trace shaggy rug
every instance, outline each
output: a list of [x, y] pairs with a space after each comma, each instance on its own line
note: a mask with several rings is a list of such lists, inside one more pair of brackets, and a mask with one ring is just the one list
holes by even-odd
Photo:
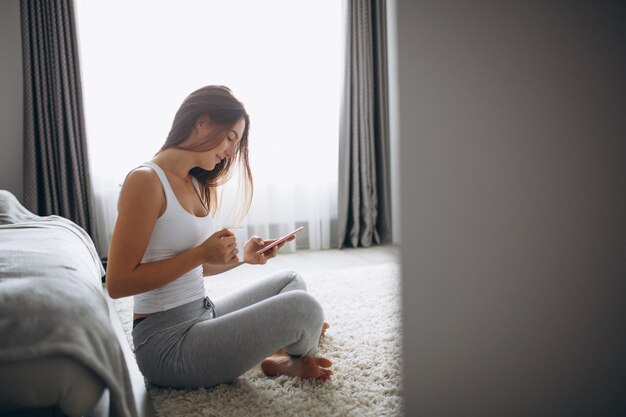
[[[267, 378], [257, 366], [230, 384], [208, 389], [181, 390], [160, 388], [147, 385], [158, 417], [195, 416], [237, 417], [246, 416], [342, 416], [396, 416], [401, 413], [400, 364], [401, 335], [399, 286], [400, 282], [399, 265], [392, 263], [374, 266], [349, 268], [337, 270], [319, 271], [303, 274], [310, 292], [320, 301], [324, 308], [326, 319], [331, 326], [320, 342], [319, 353], [333, 361], [333, 379], [325, 383], [281, 376], [274, 378]], [[216, 296], [247, 284], [256, 277], [232, 276], [228, 273], [205, 280], [208, 294]], [[115, 305], [132, 348], [131, 328], [132, 324], [132, 297], [115, 300]]]

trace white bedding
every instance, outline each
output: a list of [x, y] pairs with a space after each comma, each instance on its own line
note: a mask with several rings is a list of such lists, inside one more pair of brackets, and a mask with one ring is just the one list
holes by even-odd
[[[121, 347], [110, 323], [106, 300], [102, 288], [101, 280], [104, 270], [91, 240], [85, 231], [69, 220], [57, 216], [39, 217], [26, 210], [10, 192], [0, 190], [0, 366], [62, 356], [71, 358], [94, 374], [110, 391], [110, 416], [137, 416], [129, 375]], [[0, 381], [0, 392], [8, 387], [11, 381]], [[0, 409], [4, 408], [2, 402], [19, 398], [5, 399], [0, 394]], [[32, 381], [35, 387], [38, 381]]]

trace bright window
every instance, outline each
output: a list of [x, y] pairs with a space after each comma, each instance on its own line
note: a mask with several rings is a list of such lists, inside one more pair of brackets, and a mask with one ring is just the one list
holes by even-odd
[[103, 239], [108, 240], [114, 219], [115, 191], [129, 170], [152, 158], [167, 136], [175, 113], [184, 98], [195, 89], [208, 84], [227, 85], [245, 105], [251, 117], [250, 155], [255, 184], [255, 196], [247, 224], [268, 235], [288, 229], [295, 223], [309, 223], [309, 248], [330, 247], [330, 221], [336, 217], [337, 149], [341, 79], [343, 59], [342, 2], [337, 0], [195, 1], [114, 0], [106, 1], [77, 0], [77, 14], [90, 162], [98, 204], [99, 228]]

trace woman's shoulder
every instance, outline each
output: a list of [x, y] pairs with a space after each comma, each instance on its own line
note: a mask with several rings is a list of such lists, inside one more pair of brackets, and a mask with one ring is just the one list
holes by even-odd
[[141, 165], [136, 168], [132, 169], [126, 176], [127, 179], [131, 177], [145, 178], [149, 179], [150, 178], [157, 180], [157, 175], [153, 168], [147, 165]]
[[137, 191], [142, 195], [146, 197], [152, 194], [156, 196], [162, 194], [162, 186], [157, 174], [153, 169], [147, 166], [140, 166], [130, 171], [124, 180], [123, 189]]
[[159, 179], [155, 171], [148, 167], [143, 166], [134, 169], [128, 173], [123, 183], [118, 206], [125, 202], [133, 206], [155, 205], [159, 207], [163, 206], [165, 201], [163, 189]]

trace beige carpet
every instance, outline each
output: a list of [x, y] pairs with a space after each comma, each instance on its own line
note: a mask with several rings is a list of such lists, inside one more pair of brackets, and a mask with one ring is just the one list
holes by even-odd
[[[182, 390], [165, 389], [147, 386], [159, 417], [194, 416], [218, 416], [223, 417], [262, 416], [398, 416], [401, 411], [400, 370], [400, 354], [401, 334], [399, 296], [400, 275], [398, 266], [395, 262], [381, 265], [349, 268], [330, 271], [319, 271], [303, 274], [309, 290], [323, 305], [327, 320], [331, 326], [320, 345], [320, 354], [332, 360], [334, 373], [332, 381], [324, 383], [307, 381], [283, 376], [275, 378], [264, 377], [258, 366], [247, 372], [231, 385], [223, 385], [210, 389]], [[231, 276], [225, 274], [206, 280], [208, 294], [215, 296], [228, 292], [252, 281], [255, 277]], [[132, 297], [116, 300], [115, 304], [127, 336], [132, 346], [130, 335], [132, 308]]]

